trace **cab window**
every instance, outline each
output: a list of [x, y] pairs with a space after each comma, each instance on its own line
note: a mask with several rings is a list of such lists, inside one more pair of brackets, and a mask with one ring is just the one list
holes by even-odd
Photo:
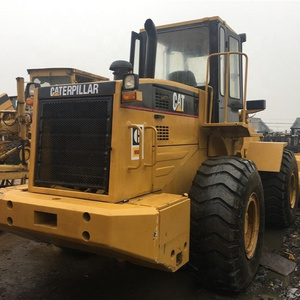
[[206, 68], [207, 58], [209, 54], [209, 29], [206, 27], [198, 27], [196, 28], [190, 28], [177, 30], [172, 32], [158, 33], [158, 38], [155, 73], [155, 78], [160, 79], [175, 80], [187, 84], [195, 86], [204, 86], [206, 78]]
[[[230, 83], [229, 94], [231, 98], [234, 98], [239, 99], [240, 97], [240, 56], [236, 54], [232, 54], [234, 55], [230, 55]], [[239, 47], [238, 40], [230, 36], [229, 39], [229, 51], [232, 52], [237, 52], [239, 51]]]

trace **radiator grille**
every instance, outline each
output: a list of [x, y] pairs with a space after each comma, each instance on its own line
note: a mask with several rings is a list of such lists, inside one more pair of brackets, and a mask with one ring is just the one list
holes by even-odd
[[72, 188], [93, 189], [100, 189], [108, 192], [109, 165], [110, 159], [111, 137], [112, 101], [112, 97], [96, 97], [98, 98], [41, 100], [40, 104], [37, 146], [36, 153], [35, 178], [35, 185], [40, 186], [59, 185]]

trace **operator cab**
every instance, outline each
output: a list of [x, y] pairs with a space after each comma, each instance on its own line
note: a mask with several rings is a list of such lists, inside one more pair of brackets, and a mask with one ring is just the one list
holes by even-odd
[[[131, 52], [130, 61], [133, 67], [133, 72], [139, 75], [140, 78], [147, 78], [162, 79], [174, 81], [202, 89], [204, 89], [208, 86], [212, 87], [213, 93], [213, 109], [212, 122], [224, 122], [224, 118], [225, 96], [228, 95], [227, 104], [227, 122], [237, 122], [239, 119], [239, 111], [243, 106], [243, 92], [242, 59], [241, 55], [235, 54], [230, 55], [229, 58], [225, 55], [212, 56], [209, 60], [209, 64], [207, 65], [209, 55], [216, 53], [231, 52], [242, 52], [242, 44], [247, 39], [245, 34], [237, 35], [220, 17], [213, 17], [199, 20], [157, 27], [156, 28], [151, 20], [147, 20], [145, 24], [145, 28], [139, 33], [132, 32]], [[226, 84], [226, 70], [228, 64], [229, 66], [228, 82]]]

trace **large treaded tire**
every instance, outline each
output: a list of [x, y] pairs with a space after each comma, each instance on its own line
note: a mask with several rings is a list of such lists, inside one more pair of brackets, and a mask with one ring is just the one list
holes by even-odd
[[[254, 164], [250, 161], [235, 157], [219, 157], [210, 159], [204, 162], [196, 173], [189, 195], [191, 199], [191, 237], [190, 264], [193, 273], [197, 275], [203, 285], [209, 288], [238, 292], [245, 289], [254, 277], [258, 267], [262, 249], [264, 226], [264, 210], [263, 191], [260, 176]], [[244, 229], [251, 227], [251, 216], [256, 226], [252, 232]], [[255, 210], [256, 218], [252, 215]]]
[[266, 226], [281, 228], [287, 227], [295, 220], [298, 203], [299, 194], [298, 177], [298, 171], [297, 162], [293, 152], [288, 150], [284, 150], [281, 165], [280, 172], [262, 172], [260, 173], [264, 190], [265, 207], [266, 217]]

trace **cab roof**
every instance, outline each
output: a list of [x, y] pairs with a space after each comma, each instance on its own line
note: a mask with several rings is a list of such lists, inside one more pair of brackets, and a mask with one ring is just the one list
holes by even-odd
[[[157, 30], [168, 28], [186, 26], [184, 25], [189, 25], [201, 23], [213, 21], [218, 21], [228, 28], [231, 31], [235, 33], [236, 33], [225, 21], [218, 16], [215, 16], [211, 17], [207, 17], [199, 19], [187, 21], [175, 23], [165, 25], [157, 26], [156, 27]], [[145, 29], [141, 29], [140, 32], [145, 31]]]

